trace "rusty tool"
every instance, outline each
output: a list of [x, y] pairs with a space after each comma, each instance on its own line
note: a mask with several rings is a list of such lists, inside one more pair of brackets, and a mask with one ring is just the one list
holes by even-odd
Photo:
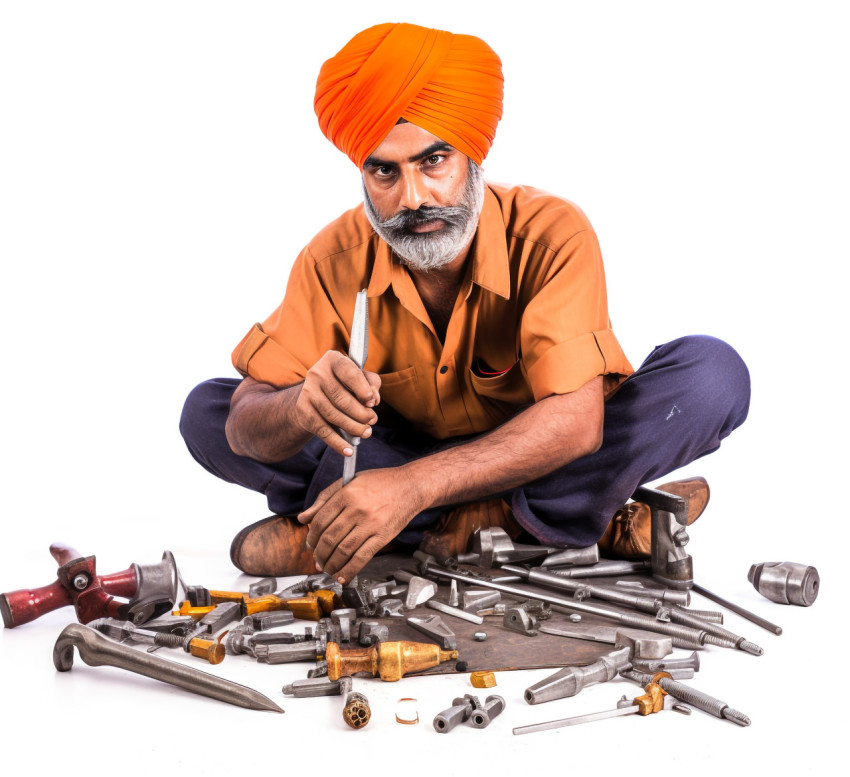
[[623, 696], [615, 709], [519, 727], [513, 729], [514, 735], [519, 735], [569, 726], [615, 717], [636, 714], [643, 716], [656, 713], [672, 706], [670, 698], [660, 685], [651, 681], [645, 688], [645, 694], [630, 700]]
[[81, 659], [90, 666], [108, 665], [123, 669], [183, 688], [188, 691], [246, 708], [279, 712], [285, 712], [269, 698], [254, 690], [230, 681], [185, 665], [163, 659], [112, 641], [92, 628], [78, 624], [69, 624], [60, 634], [55, 644], [53, 654], [54, 665], [58, 671], [67, 672], [73, 667], [74, 647], [78, 649]]
[[[13, 628], [36, 619], [46, 613], [65, 606], [73, 605], [80, 623], [87, 623], [101, 617], [128, 619], [138, 624], [169, 611], [177, 598], [178, 572], [173, 555], [168, 551], [164, 551], [161, 562], [151, 565], [134, 564], [120, 572], [101, 576], [97, 574], [95, 556], [83, 557], [76, 549], [61, 543], [52, 543], [50, 553], [60, 566], [57, 572], [57, 580], [46, 586], [34, 589], [24, 589], [0, 594], [0, 610], [6, 628]], [[129, 600], [125, 602], [115, 601], [115, 596]]]
[[[365, 365], [368, 354], [368, 301], [367, 290], [363, 289], [357, 294], [351, 332], [348, 357], [362, 370]], [[344, 458], [342, 484], [347, 485], [353, 478], [356, 472], [357, 454], [360, 439], [340, 429], [341, 435], [351, 447], [353, 454], [349, 457]]]
[[344, 720], [348, 726], [357, 730], [366, 726], [371, 718], [371, 711], [367, 697], [361, 693], [352, 691], [347, 694], [342, 714]]
[[343, 676], [350, 676], [360, 672], [366, 672], [385, 681], [398, 681], [406, 674], [427, 669], [449, 660], [458, 658], [458, 650], [442, 650], [437, 644], [419, 643], [406, 641], [380, 642], [368, 648], [342, 651], [338, 643], [332, 642], [327, 643], [326, 657], [328, 665], [328, 677], [332, 680], [336, 680]]

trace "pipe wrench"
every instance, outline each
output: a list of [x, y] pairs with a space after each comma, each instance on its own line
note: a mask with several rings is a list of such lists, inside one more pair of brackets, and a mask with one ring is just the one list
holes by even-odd
[[[348, 355], [359, 368], [363, 370], [368, 354], [368, 303], [367, 290], [363, 289], [357, 294], [351, 331], [350, 344]], [[356, 470], [358, 447], [361, 438], [351, 435], [340, 429], [340, 434], [352, 447], [353, 455], [344, 459], [342, 484], [346, 485], [353, 479]]]

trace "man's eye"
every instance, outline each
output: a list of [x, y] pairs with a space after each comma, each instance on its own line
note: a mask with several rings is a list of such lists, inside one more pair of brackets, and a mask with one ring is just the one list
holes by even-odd
[[427, 158], [428, 165], [433, 166], [440, 164], [444, 158], [440, 155], [435, 154]]
[[393, 168], [386, 166], [381, 166], [375, 169], [376, 174], [380, 177], [390, 177], [394, 172]]

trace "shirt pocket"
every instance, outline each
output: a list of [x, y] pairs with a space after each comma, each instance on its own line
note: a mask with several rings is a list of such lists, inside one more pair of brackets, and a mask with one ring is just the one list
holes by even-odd
[[523, 372], [521, 360], [517, 360], [509, 369], [496, 375], [487, 378], [477, 374], [470, 368], [469, 373], [469, 379], [475, 392], [482, 400], [484, 404], [496, 411], [496, 415], [503, 419], [508, 417], [519, 408], [529, 405], [534, 402], [533, 394]]
[[418, 390], [418, 381], [415, 365], [399, 371], [390, 373], [378, 373], [381, 380], [380, 394], [382, 403], [386, 402], [390, 406], [409, 421], [417, 425], [422, 423], [424, 404]]

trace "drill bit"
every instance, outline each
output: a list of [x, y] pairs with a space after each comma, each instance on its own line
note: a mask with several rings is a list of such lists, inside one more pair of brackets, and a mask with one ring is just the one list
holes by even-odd
[[250, 688], [193, 668], [139, 651], [124, 645], [115, 643], [97, 631], [86, 626], [74, 623], [66, 626], [57, 639], [53, 653], [54, 664], [58, 671], [68, 671], [73, 667], [74, 647], [76, 646], [83, 661], [90, 666], [108, 665], [123, 669], [183, 688], [192, 692], [249, 709], [268, 710], [283, 713], [283, 709], [266, 696]]

